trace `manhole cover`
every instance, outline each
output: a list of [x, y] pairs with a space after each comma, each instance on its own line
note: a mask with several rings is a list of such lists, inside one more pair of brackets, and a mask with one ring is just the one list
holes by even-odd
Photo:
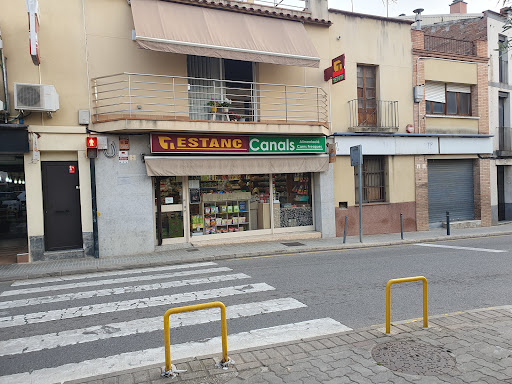
[[448, 373], [453, 370], [456, 364], [455, 359], [450, 355], [449, 350], [439, 347], [419, 343], [412, 341], [394, 341], [376, 345], [372, 350], [372, 356], [377, 363], [390, 369], [402, 373], [427, 376]]
[[199, 250], [195, 248], [191, 248], [186, 250], [188, 252], [192, 252], [199, 251]]
[[304, 244], [299, 242], [290, 242], [286, 243], [281, 243], [284, 245], [289, 247], [300, 246], [304, 246]]

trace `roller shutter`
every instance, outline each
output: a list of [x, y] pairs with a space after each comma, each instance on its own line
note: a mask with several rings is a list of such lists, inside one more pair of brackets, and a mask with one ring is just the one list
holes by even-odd
[[429, 214], [429, 222], [440, 222], [446, 220], [446, 211], [450, 212], [450, 221], [463, 220], [470, 220], [474, 219], [474, 197], [473, 174], [473, 160], [428, 160], [428, 192]]

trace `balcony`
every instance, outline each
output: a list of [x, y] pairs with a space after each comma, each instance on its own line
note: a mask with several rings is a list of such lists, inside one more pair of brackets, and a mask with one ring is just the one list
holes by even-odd
[[512, 127], [497, 127], [498, 145], [497, 156], [512, 156], [512, 138], [511, 133]]
[[471, 41], [460, 40], [448, 38], [434, 36], [428, 35], [424, 35], [424, 50], [430, 51], [461, 55], [474, 56], [476, 55], [476, 51], [474, 43]]
[[[123, 73], [92, 79], [93, 113], [93, 122], [97, 131], [115, 131], [124, 130], [151, 131], [158, 130], [203, 131], [249, 133], [329, 134], [328, 127], [328, 104], [327, 95], [321, 87], [219, 80], [215, 79], [128, 73]], [[126, 124], [118, 124], [122, 120]]]
[[399, 127], [398, 101], [367, 100], [359, 99], [348, 101], [349, 105], [349, 130], [355, 132], [396, 132]]

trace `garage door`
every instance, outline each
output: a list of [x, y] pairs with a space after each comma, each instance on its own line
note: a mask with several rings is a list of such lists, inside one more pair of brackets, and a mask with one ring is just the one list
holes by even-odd
[[428, 192], [429, 214], [429, 222], [438, 222], [446, 220], [446, 212], [449, 211], [450, 215], [450, 220], [469, 220], [474, 219], [473, 160], [428, 160]]

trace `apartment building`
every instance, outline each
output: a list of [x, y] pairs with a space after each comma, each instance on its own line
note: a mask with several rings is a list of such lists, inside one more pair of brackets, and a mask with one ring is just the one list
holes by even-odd
[[[75, 0], [64, 2], [41, 2], [37, 6], [39, 58], [35, 60], [29, 53], [27, 9], [22, 2], [3, 2], [0, 24], [4, 38], [12, 116], [19, 112], [14, 110], [14, 83], [51, 86], [60, 103], [55, 111], [38, 111], [25, 107], [19, 118], [28, 128], [31, 150], [24, 155], [28, 243], [31, 261], [90, 255], [105, 257], [145, 253], [191, 245], [207, 246], [220, 242], [335, 236], [332, 168], [325, 148], [330, 132], [328, 85], [323, 79], [323, 69], [330, 64], [328, 36], [329, 25], [326, 1], [309, 1], [291, 5], [266, 3], [141, 0], [124, 1]], [[97, 137], [98, 158], [87, 158], [86, 138]]]
[[505, 30], [504, 26], [510, 16], [510, 8], [504, 8], [498, 13], [488, 10], [478, 14], [466, 14], [466, 3], [462, 1], [454, 1], [450, 7], [450, 15], [452, 19], [441, 21], [434, 16], [422, 15], [423, 29], [427, 35], [433, 36], [432, 41], [441, 41], [437, 38], [443, 38], [448, 42], [460, 40], [469, 41], [479, 40], [487, 41], [488, 68], [489, 118], [489, 133], [493, 135], [493, 153], [490, 157], [490, 175], [491, 197], [492, 222], [494, 226], [501, 221], [512, 219], [512, 191], [510, 187], [510, 182], [512, 175], [512, 161], [510, 126], [510, 70], [508, 64], [510, 53], [507, 47], [511, 34], [510, 30]]
[[337, 160], [334, 166], [334, 185], [337, 236], [343, 236], [347, 218], [347, 235], [359, 234], [358, 168], [351, 166], [350, 151], [351, 146], [362, 145], [363, 159], [362, 175], [363, 233], [368, 234], [400, 232], [400, 215], [402, 215], [405, 231], [416, 231], [415, 174], [414, 156], [410, 151], [422, 140], [407, 132], [414, 123], [413, 112], [413, 89], [409, 83], [412, 76], [412, 47], [410, 29], [411, 21], [348, 12], [330, 9], [330, 20], [334, 23], [330, 29], [330, 44], [331, 58], [345, 53], [345, 80], [331, 86], [331, 96], [333, 131], [333, 139], [336, 145]]
[[[413, 83], [418, 91], [415, 106], [415, 131], [432, 138], [432, 151], [416, 157], [416, 200], [418, 229], [427, 229], [429, 224], [444, 221], [448, 213], [453, 221], [473, 221], [474, 225], [491, 226], [491, 203], [490, 162], [488, 158], [492, 151], [492, 137], [489, 133], [488, 54], [488, 45], [485, 36], [472, 33], [469, 28], [466, 35], [455, 38], [436, 32], [434, 26], [417, 26], [412, 31], [414, 71]], [[451, 5], [457, 10], [461, 6], [461, 2], [457, 1]], [[454, 21], [446, 23], [464, 23], [464, 21]], [[446, 31], [445, 27], [438, 30]]]

